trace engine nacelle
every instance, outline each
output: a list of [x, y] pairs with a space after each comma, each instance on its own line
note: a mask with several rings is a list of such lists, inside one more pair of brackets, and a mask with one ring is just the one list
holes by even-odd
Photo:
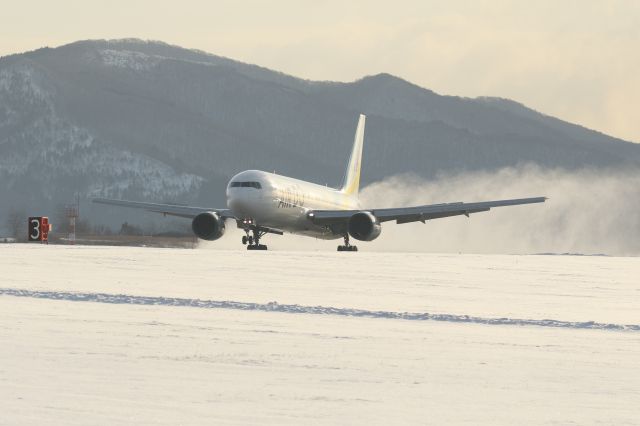
[[195, 235], [204, 240], [211, 241], [218, 239], [224, 235], [226, 228], [224, 219], [220, 218], [218, 214], [214, 212], [207, 212], [197, 215], [192, 222], [192, 229]]
[[351, 216], [348, 223], [348, 233], [354, 238], [361, 241], [371, 241], [377, 238], [381, 232], [381, 225], [375, 216], [369, 212], [359, 212]]

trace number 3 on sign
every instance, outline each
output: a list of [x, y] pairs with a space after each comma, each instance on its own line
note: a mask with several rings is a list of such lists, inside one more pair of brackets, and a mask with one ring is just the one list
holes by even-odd
[[30, 238], [33, 240], [38, 241], [40, 238], [40, 220], [35, 218], [31, 220], [32, 233], [30, 234]]
[[29, 217], [29, 228], [28, 241], [42, 241], [41, 228], [41, 217]]

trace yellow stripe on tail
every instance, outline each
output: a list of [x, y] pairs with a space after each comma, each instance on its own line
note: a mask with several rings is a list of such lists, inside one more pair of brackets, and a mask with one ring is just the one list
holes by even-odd
[[345, 174], [343, 184], [341, 188], [341, 192], [357, 198], [359, 190], [362, 154], [363, 148], [366, 115], [360, 114], [358, 123], [355, 135], [353, 148]]

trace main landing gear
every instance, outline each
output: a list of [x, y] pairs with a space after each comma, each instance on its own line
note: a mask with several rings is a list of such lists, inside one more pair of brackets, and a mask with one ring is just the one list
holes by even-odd
[[[253, 229], [245, 229], [246, 235], [242, 237], [242, 244], [247, 246], [247, 250], [267, 250], [267, 246], [259, 243], [261, 237], [267, 233], [265, 231], [261, 231], [255, 228]], [[250, 235], [251, 232], [254, 235]]]
[[349, 239], [349, 235], [348, 233], [344, 235], [344, 245], [341, 245], [337, 247], [337, 251], [358, 251], [358, 250], [357, 246], [351, 245], [350, 246]]

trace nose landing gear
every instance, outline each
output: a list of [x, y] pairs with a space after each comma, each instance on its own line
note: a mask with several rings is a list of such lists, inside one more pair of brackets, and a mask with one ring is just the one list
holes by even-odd
[[253, 219], [250, 218], [246, 219], [237, 219], [237, 227], [243, 230], [247, 234], [241, 238], [242, 244], [247, 246], [247, 250], [267, 250], [267, 246], [260, 243], [260, 239], [267, 233], [279, 235], [283, 235], [283, 231], [278, 229], [259, 225], [258, 226]]
[[351, 245], [350, 246], [349, 239], [349, 235], [348, 233], [344, 235], [344, 245], [341, 245], [337, 247], [337, 251], [358, 251], [358, 250], [357, 246]]
[[[267, 246], [259, 243], [260, 239], [266, 232], [260, 230], [255, 228], [253, 229], [245, 228], [246, 235], [242, 237], [242, 244], [247, 246], [247, 250], [267, 250]], [[254, 235], [249, 235], [251, 231]]]

